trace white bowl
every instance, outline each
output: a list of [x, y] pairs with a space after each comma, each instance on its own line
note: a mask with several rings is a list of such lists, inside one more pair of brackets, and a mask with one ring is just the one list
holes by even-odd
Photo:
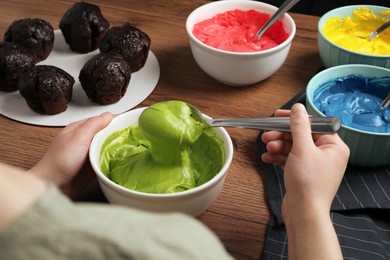
[[285, 29], [289, 36], [284, 42], [270, 49], [254, 52], [234, 52], [221, 50], [208, 46], [196, 38], [192, 32], [195, 24], [202, 21], [224, 12], [237, 9], [245, 11], [248, 10], [253, 10], [272, 15], [276, 12], [277, 7], [264, 3], [256, 1], [228, 0], [230, 1], [218, 1], [209, 3], [201, 6], [193, 11], [188, 17], [186, 23], [186, 28], [189, 38], [191, 50], [194, 58], [201, 69], [210, 76], [215, 79], [224, 84], [236, 86], [244, 86], [253, 84], [263, 80], [273, 75], [283, 64], [287, 58], [292, 41], [295, 35], [296, 29], [295, 23], [290, 15], [286, 14], [281, 18]]
[[209, 181], [195, 188], [181, 192], [169, 194], [157, 194], [147, 193], [131, 190], [117, 184], [104, 175], [99, 166], [101, 149], [102, 145], [108, 136], [114, 132], [133, 125], [137, 125], [139, 116], [145, 108], [140, 108], [129, 111], [114, 118], [112, 122], [105, 128], [96, 134], [91, 143], [89, 157], [93, 168], [97, 176], [98, 181], [103, 192], [107, 199], [110, 203], [117, 204], [154, 212], [181, 212], [192, 216], [196, 216], [204, 212], [217, 197], [222, 189], [228, 169], [231, 163], [233, 155], [233, 146], [230, 137], [224, 128], [214, 128], [216, 133], [224, 142], [224, 146], [226, 153], [225, 163], [220, 171]]

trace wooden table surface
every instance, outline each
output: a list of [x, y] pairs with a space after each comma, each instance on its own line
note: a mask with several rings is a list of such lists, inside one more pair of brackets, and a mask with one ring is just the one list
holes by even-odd
[[[193, 9], [210, 1], [202, 0], [183, 1], [179, 0], [146, 0], [142, 1], [130, 0], [88, 0], [100, 7], [103, 14], [109, 21], [111, 26], [117, 26], [127, 23], [131, 23], [146, 32], [152, 39], [151, 49], [158, 59], [161, 75], [157, 86], [151, 95], [138, 106], [147, 106], [157, 102], [175, 99], [188, 102], [196, 106], [204, 113], [215, 118], [268, 116], [304, 88], [310, 79], [322, 65], [318, 52], [316, 38], [318, 17], [290, 13], [295, 21], [297, 30], [288, 58], [279, 71], [267, 80], [248, 87], [231, 87], [223, 85], [206, 75], [197, 65], [192, 57], [185, 28], [186, 18]], [[263, 179], [262, 163], [256, 151], [256, 139], [259, 131], [227, 128], [234, 144], [234, 158], [221, 194], [208, 210], [198, 217], [219, 236], [229, 252], [238, 259], [258, 259], [262, 253], [267, 224], [270, 216]], [[0, 160], [19, 167], [30, 168], [41, 158], [53, 138], [62, 128], [29, 125], [0, 116]], [[71, 7], [74, 1], [64, 0], [37, 0], [33, 1], [21, 0], [1, 0], [0, 17], [0, 34], [3, 35], [8, 26], [15, 20], [29, 17], [43, 19], [51, 23], [54, 29], [58, 29], [59, 21], [67, 9]]]

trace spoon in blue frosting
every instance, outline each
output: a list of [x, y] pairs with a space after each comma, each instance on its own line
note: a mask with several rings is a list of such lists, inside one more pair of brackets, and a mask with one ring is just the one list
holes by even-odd
[[387, 97], [384, 99], [380, 105], [381, 107], [386, 108], [390, 105], [390, 92]]

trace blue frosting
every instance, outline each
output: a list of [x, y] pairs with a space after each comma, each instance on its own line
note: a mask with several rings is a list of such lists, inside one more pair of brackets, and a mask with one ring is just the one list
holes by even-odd
[[390, 107], [381, 109], [380, 104], [390, 92], [390, 76], [381, 77], [377, 78], [354, 74], [350, 75], [330, 80], [320, 85], [314, 93], [313, 101], [315, 106], [324, 114], [328, 116], [333, 116], [339, 118], [344, 125], [357, 129], [372, 132], [390, 133]]

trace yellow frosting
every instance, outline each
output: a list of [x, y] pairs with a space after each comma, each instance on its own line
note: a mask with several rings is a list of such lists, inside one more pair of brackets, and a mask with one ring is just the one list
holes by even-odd
[[368, 40], [369, 34], [377, 29], [381, 25], [389, 20], [384, 17], [390, 15], [390, 9], [382, 12], [378, 15], [368, 8], [363, 7], [354, 10], [351, 17], [338, 18], [338, 16], [328, 19], [326, 22], [322, 32], [328, 39], [337, 45], [350, 50], [366, 54], [385, 55], [390, 55], [390, 28], [385, 30], [372, 40]]

